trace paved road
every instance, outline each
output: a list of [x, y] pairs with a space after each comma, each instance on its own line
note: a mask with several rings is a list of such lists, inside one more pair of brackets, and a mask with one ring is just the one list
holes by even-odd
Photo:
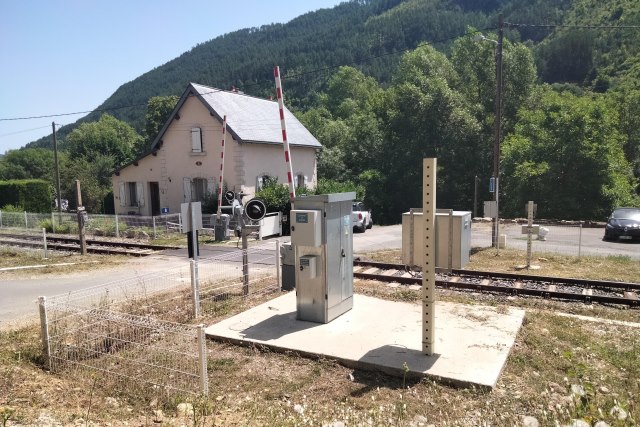
[[[124, 264], [110, 268], [59, 275], [42, 275], [35, 270], [19, 275], [0, 275], [0, 327], [27, 316], [37, 316], [37, 308], [35, 302], [40, 295], [58, 295], [77, 290], [123, 280], [132, 282], [150, 274], [180, 268], [188, 270], [188, 262], [185, 249], [142, 258], [132, 258]], [[550, 231], [545, 242], [534, 241], [533, 252], [537, 253], [548, 251], [577, 255], [579, 241], [582, 255], [588, 254], [628, 256], [640, 260], [640, 243], [622, 242], [602, 242], [603, 229], [583, 229], [580, 241], [580, 230], [576, 228], [549, 226]], [[354, 253], [359, 254], [390, 249], [398, 249], [402, 247], [401, 225], [375, 226], [364, 233], [355, 233], [353, 242]], [[487, 224], [473, 224], [472, 229], [472, 247], [489, 247], [491, 243], [491, 226]], [[526, 248], [526, 238], [520, 234], [520, 226], [510, 224], [501, 228], [501, 233], [507, 234], [507, 247]], [[205, 246], [201, 248], [201, 258], [210, 258], [236, 249], [236, 242], [230, 242], [224, 246]], [[257, 263], [271, 262], [253, 257], [249, 261]], [[240, 253], [236, 253], [233, 262], [241, 261]], [[271, 241], [266, 243], [267, 247], [275, 247], [275, 243]], [[287, 242], [290, 238], [282, 237], [281, 242]]]

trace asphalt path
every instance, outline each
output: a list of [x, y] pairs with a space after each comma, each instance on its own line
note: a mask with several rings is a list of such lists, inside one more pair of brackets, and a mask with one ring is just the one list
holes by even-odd
[[[185, 249], [166, 251], [161, 254], [138, 258], [132, 258], [124, 263], [113, 267], [98, 267], [94, 270], [56, 274], [43, 274], [36, 269], [10, 274], [0, 272], [0, 327], [21, 322], [25, 319], [33, 319], [38, 313], [36, 302], [39, 295], [47, 296], [58, 295], [115, 282], [137, 283], [146, 276], [177, 269], [182, 269], [188, 271], [189, 265]], [[602, 241], [603, 229], [554, 226], [547, 226], [550, 230], [545, 241], [532, 240], [534, 254], [554, 252], [577, 256], [579, 250], [581, 255], [624, 256], [640, 261], [640, 243], [623, 241], [613, 242]], [[375, 226], [364, 233], [355, 233], [353, 240], [354, 254], [358, 255], [378, 251], [397, 249], [402, 247], [402, 232], [400, 224], [390, 226]], [[225, 256], [226, 262], [242, 262], [242, 255], [237, 241], [230, 241], [223, 245], [201, 246], [200, 258], [204, 259]], [[521, 235], [521, 225], [508, 224], [501, 227], [500, 234], [507, 234], [507, 246], [511, 248], [527, 249], [526, 235]], [[475, 223], [472, 227], [471, 240], [472, 247], [491, 247], [491, 225]], [[255, 254], [250, 256], [249, 262], [257, 265], [274, 262], [274, 257]], [[275, 238], [265, 242], [252, 242], [252, 249], [256, 244], [263, 245], [265, 252], [275, 251]], [[290, 241], [288, 236], [278, 239], [283, 243]]]

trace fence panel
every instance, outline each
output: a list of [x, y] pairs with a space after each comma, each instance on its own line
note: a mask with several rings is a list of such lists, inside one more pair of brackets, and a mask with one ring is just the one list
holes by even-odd
[[80, 371], [92, 373], [95, 379], [99, 375], [101, 386], [123, 389], [150, 386], [169, 392], [185, 392], [198, 395], [202, 390], [202, 374], [199, 353], [200, 340], [197, 327], [161, 321], [150, 317], [137, 316], [98, 308], [87, 310], [53, 303], [46, 305], [48, 322], [49, 350], [49, 362], [52, 372]]

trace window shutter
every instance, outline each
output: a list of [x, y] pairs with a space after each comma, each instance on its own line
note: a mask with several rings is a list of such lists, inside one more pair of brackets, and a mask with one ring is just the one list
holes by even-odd
[[140, 182], [136, 182], [136, 189], [137, 203], [138, 207], [144, 207], [145, 202], [144, 193], [144, 183]]
[[126, 201], [126, 196], [125, 183], [123, 182], [119, 182], [119, 188], [120, 206], [123, 206], [121, 207], [127, 206]]
[[306, 187], [308, 186], [308, 176], [305, 175], [303, 178], [303, 186]]
[[191, 132], [192, 146], [192, 151], [195, 152], [202, 152], [202, 139], [201, 128], [192, 128]]
[[263, 176], [257, 176], [256, 189], [257, 192], [263, 188], [263, 183], [264, 181]]
[[190, 202], [191, 200], [191, 179], [189, 178], [184, 178], [183, 182], [184, 194], [184, 202]]

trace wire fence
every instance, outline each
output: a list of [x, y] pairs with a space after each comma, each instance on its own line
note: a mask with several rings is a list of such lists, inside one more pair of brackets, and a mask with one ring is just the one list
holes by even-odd
[[[608, 242], [603, 240], [604, 229], [596, 227], [585, 227], [581, 224], [567, 223], [555, 223], [553, 224], [541, 224], [539, 233], [532, 234], [532, 253], [536, 256], [552, 255], [556, 254], [579, 258], [591, 256], [604, 257], [621, 256], [640, 260], [640, 251], [634, 242], [621, 240]], [[499, 232], [502, 237], [505, 248], [526, 251], [528, 238], [524, 224], [506, 223], [501, 225]], [[492, 246], [491, 235], [491, 223], [474, 223], [472, 229], [471, 247], [487, 248]]]
[[208, 375], [206, 367], [206, 349], [203, 326], [192, 323], [222, 317], [241, 310], [259, 298], [266, 298], [279, 291], [277, 245], [267, 243], [247, 250], [237, 249], [211, 258], [192, 261], [180, 267], [130, 279], [111, 282], [86, 289], [46, 298], [40, 297], [40, 311], [43, 348], [52, 371], [68, 373], [82, 372], [84, 377], [99, 378], [101, 385], [121, 390], [129, 390], [151, 386], [152, 391], [166, 395], [178, 393], [199, 394], [208, 391]]
[[[85, 226], [85, 235], [97, 237], [103, 236], [112, 237], [155, 239], [182, 232], [181, 213], [156, 216], [116, 215], [93, 214], [88, 216]], [[4, 232], [12, 232], [23, 231], [31, 233], [40, 233], [44, 228], [47, 232], [61, 234], [78, 234], [78, 221], [77, 214], [68, 212], [60, 213], [55, 212], [47, 213], [12, 212], [0, 211], [0, 229]]]

